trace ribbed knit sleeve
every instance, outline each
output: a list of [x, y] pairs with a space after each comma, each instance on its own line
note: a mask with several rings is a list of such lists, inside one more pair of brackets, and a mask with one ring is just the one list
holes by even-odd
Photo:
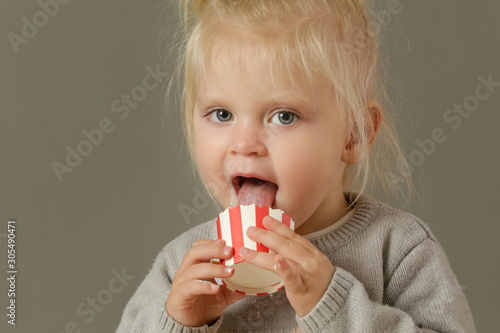
[[158, 333], [167, 332], [184, 333], [217, 332], [222, 322], [222, 315], [212, 326], [205, 325], [201, 327], [187, 327], [177, 322], [168, 315], [165, 308], [165, 304], [171, 287], [171, 283], [176, 272], [185, 254], [195, 240], [205, 238], [214, 239], [212, 228], [206, 223], [179, 237], [167, 245], [157, 256], [151, 269], [136, 291], [124, 310], [119, 326], [116, 333]]
[[297, 321], [303, 332], [410, 332], [476, 332], [467, 302], [461, 288], [453, 274], [443, 251], [439, 244], [432, 239], [428, 237], [416, 244], [395, 267], [387, 267], [393, 273], [384, 289], [382, 303], [371, 300], [363, 284], [350, 273], [341, 268], [337, 268], [327, 291], [319, 303], [309, 314], [302, 318], [297, 317]]

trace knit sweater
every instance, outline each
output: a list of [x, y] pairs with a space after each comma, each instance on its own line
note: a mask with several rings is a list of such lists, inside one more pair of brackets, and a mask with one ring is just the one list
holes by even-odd
[[196, 226], [167, 244], [157, 257], [151, 269], [127, 305], [125, 309], [117, 332], [155, 332], [363, 332], [476, 332], [470, 310], [461, 287], [451, 269], [444, 251], [427, 226], [416, 217], [389, 207], [366, 196], [361, 196], [356, 202], [355, 210], [349, 219], [338, 228], [311, 238], [311, 242], [330, 259], [335, 268], [335, 272], [325, 293], [317, 305], [303, 318], [298, 317], [289, 303], [284, 289], [270, 295], [250, 296], [231, 304], [214, 324], [201, 327], [186, 327], [173, 320], [165, 310], [165, 303], [175, 274], [185, 254], [197, 239], [217, 239], [216, 222], [212, 221]]

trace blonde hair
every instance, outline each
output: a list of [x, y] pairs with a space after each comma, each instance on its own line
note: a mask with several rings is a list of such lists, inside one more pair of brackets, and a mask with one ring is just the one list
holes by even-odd
[[[274, 77], [274, 73], [287, 73], [292, 86], [296, 86], [298, 76], [290, 74], [299, 72], [304, 80], [312, 86], [321, 79], [331, 85], [336, 95], [339, 107], [348, 126], [352, 142], [357, 143], [357, 152], [362, 158], [357, 164], [347, 164], [343, 177], [343, 189], [349, 191], [373, 194], [374, 184], [380, 185], [388, 198], [391, 192], [409, 199], [411, 191], [411, 178], [400, 175], [409, 175], [408, 166], [400, 148], [396, 130], [390, 115], [384, 108], [390, 103], [383, 84], [384, 70], [378, 52], [378, 33], [369, 21], [367, 0], [184, 0], [180, 0], [179, 5], [184, 32], [183, 48], [181, 62], [184, 80], [183, 93], [183, 128], [191, 156], [196, 166], [196, 156], [194, 148], [193, 114], [196, 98], [196, 78], [205, 75], [207, 68], [213, 64], [215, 55], [225, 59], [241, 60], [242, 52], [238, 48], [251, 47], [271, 69], [270, 77]], [[368, 100], [377, 100], [384, 110], [383, 119], [373, 146], [370, 148], [369, 137], [374, 125], [366, 106]], [[243, 40], [235, 31], [244, 31], [257, 38]], [[237, 48], [228, 47], [236, 43]]]

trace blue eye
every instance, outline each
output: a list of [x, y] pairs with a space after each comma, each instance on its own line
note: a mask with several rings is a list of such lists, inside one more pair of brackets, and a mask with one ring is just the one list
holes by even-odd
[[217, 122], [227, 122], [231, 120], [233, 116], [232, 116], [231, 112], [228, 111], [223, 109], [219, 109], [210, 113], [210, 117], [212, 121]]
[[299, 118], [296, 115], [291, 112], [287, 111], [280, 111], [275, 114], [271, 119], [271, 123], [281, 125], [289, 125], [291, 124]]

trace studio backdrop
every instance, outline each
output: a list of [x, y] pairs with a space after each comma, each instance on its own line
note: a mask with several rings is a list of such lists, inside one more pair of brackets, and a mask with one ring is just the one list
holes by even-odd
[[[0, 332], [113, 332], [118, 325], [123, 308], [147, 273], [159, 251], [172, 239], [191, 227], [215, 217], [218, 210], [194, 175], [182, 136], [179, 114], [179, 96], [165, 100], [166, 92], [175, 71], [175, 33], [178, 22], [175, 3], [170, 1], [134, 0], [81, 1], [57, 0], [2, 0], [0, 7], [0, 264], [3, 278], [0, 283]], [[389, 64], [387, 84], [411, 172], [398, 177], [412, 177], [417, 192], [407, 207], [402, 207], [397, 197], [390, 204], [416, 215], [429, 225], [444, 248], [456, 275], [466, 294], [479, 332], [497, 331], [500, 268], [498, 264], [500, 228], [498, 208], [500, 201], [500, 127], [500, 2], [494, 0], [474, 1], [454, 0], [432, 1], [389, 0], [377, 1], [371, 13], [382, 35], [381, 50]]]

